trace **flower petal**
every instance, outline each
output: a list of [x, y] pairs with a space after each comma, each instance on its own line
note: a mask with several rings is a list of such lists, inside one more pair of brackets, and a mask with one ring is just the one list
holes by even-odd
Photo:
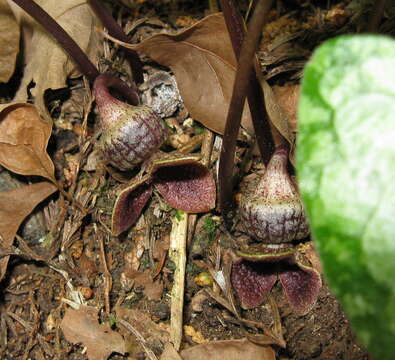
[[279, 276], [285, 294], [290, 304], [295, 311], [300, 314], [303, 315], [309, 312], [315, 304], [318, 297], [318, 294], [322, 284], [319, 272], [311, 267], [304, 265], [298, 263], [298, 264], [287, 269], [280, 273]]
[[207, 212], [215, 206], [216, 190], [214, 179], [209, 170], [197, 161], [196, 157], [182, 155], [182, 157], [169, 159], [165, 161], [158, 162], [154, 164], [155, 168], [154, 171], [153, 180], [156, 188], [170, 206], [177, 209], [182, 210], [188, 213]]
[[265, 263], [259, 263], [242, 260], [238, 260], [232, 265], [231, 282], [234, 289], [241, 302], [241, 306], [246, 309], [256, 307], [260, 305], [277, 280], [277, 276], [276, 269], [273, 273], [273, 264], [269, 262]]
[[149, 180], [149, 176], [146, 176], [130, 186], [124, 189], [119, 193], [114, 206], [112, 216], [112, 231], [114, 235], [118, 235], [127, 229], [137, 221], [145, 205], [151, 196], [152, 194], [152, 186]]

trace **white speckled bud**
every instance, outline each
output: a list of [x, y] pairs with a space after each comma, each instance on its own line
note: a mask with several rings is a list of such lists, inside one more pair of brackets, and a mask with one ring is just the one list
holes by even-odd
[[166, 138], [168, 134], [164, 121], [160, 118], [156, 112], [146, 105], [142, 105], [134, 106], [117, 99], [110, 94], [108, 88], [114, 80], [107, 74], [102, 74], [96, 79], [93, 90], [101, 119], [102, 127], [103, 128], [100, 147], [106, 161], [115, 167], [121, 170], [129, 170], [133, 168], [138, 164], [148, 159], [159, 148]]
[[268, 244], [276, 244], [289, 242], [302, 239], [309, 235], [309, 227], [298, 192], [288, 173], [286, 168], [288, 159], [287, 150], [283, 148], [279, 148], [274, 153], [268, 165], [264, 175], [253, 194], [247, 194], [241, 198], [240, 207], [240, 214], [244, 224], [245, 232], [255, 239]]

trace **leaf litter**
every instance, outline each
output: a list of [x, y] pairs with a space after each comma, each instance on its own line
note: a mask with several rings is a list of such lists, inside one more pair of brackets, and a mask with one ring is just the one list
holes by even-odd
[[[354, 340], [346, 320], [337, 303], [324, 286], [317, 306], [303, 318], [294, 314], [283, 297], [278, 286], [273, 289], [267, 301], [258, 309], [235, 311], [226, 270], [232, 239], [220, 225], [205, 235], [199, 230], [193, 232], [196, 215], [185, 217], [188, 223], [185, 241], [189, 249], [200, 249], [186, 257], [185, 300], [178, 330], [183, 331], [179, 340], [183, 350], [178, 353], [170, 343], [171, 291], [174, 284], [174, 264], [164, 251], [157, 250], [168, 240], [171, 228], [171, 218], [179, 220], [180, 214], [171, 210], [155, 190], [131, 229], [118, 237], [112, 236], [110, 230], [112, 206], [119, 189], [119, 177], [107, 175], [100, 158], [93, 168], [84, 166], [101, 131], [88, 118], [89, 108], [82, 111], [71, 102], [51, 104], [50, 111], [61, 118], [52, 128], [42, 119], [34, 117], [48, 109], [42, 105], [45, 89], [63, 88], [68, 76], [76, 74], [70, 61], [63, 53], [51, 69], [51, 81], [45, 79], [47, 68], [33, 66], [42, 47], [55, 48], [54, 44], [35, 30], [36, 51], [26, 56], [28, 65], [17, 97], [27, 100], [27, 85], [33, 80], [36, 87], [32, 89], [38, 111], [27, 105], [9, 104], [1, 107], [3, 121], [11, 122], [17, 109], [30, 121], [23, 122], [21, 127], [11, 125], [12, 132], [2, 144], [18, 147], [15, 165], [5, 156], [1, 163], [13, 171], [18, 168], [30, 180], [32, 175], [55, 179], [54, 162], [58, 180], [71, 187], [73, 196], [82, 200], [92, 210], [87, 218], [61, 196], [42, 211], [47, 237], [26, 243], [19, 237], [13, 250], [25, 257], [30, 245], [30, 254], [47, 252], [49, 257], [37, 257], [48, 271], [44, 274], [32, 264], [14, 261], [8, 266], [7, 277], [11, 280], [2, 282], [4, 303], [0, 303], [0, 334], [9, 334], [6, 344], [0, 336], [0, 352], [22, 358], [47, 358], [56, 348], [76, 359], [108, 358], [114, 351], [113, 358], [141, 358], [143, 352], [151, 359], [158, 358], [164, 349], [173, 349], [172, 359], [188, 359], [224, 356], [238, 358], [247, 356], [274, 359], [274, 355], [292, 360], [320, 358], [324, 360], [344, 356], [354, 360], [368, 359]], [[166, 112], [165, 117], [169, 124], [177, 122], [177, 134], [186, 134], [193, 140], [203, 130], [195, 121], [221, 134], [235, 70], [235, 61], [223, 22], [217, 14], [197, 22], [183, 19], [183, 23], [195, 25], [171, 35], [159, 34], [135, 46], [162, 66], [145, 60], [145, 71], [152, 75], [168, 66], [174, 73], [183, 100], [189, 112], [182, 111], [182, 104], [173, 107], [173, 113]], [[83, 1], [55, 5], [50, 1], [47, 8], [67, 26], [78, 18], [81, 27], [74, 27], [78, 33], [84, 27], [86, 32], [72, 35], [85, 46], [97, 35], [93, 27], [96, 20], [87, 11]], [[287, 72], [300, 70], [293, 57], [282, 54], [282, 58], [274, 56], [263, 66], [270, 87], [277, 83], [282, 90], [287, 82]], [[277, 121], [293, 135], [296, 131], [294, 100], [297, 90], [279, 94], [274, 86], [273, 104], [279, 103], [286, 115], [271, 116], [272, 122]], [[95, 58], [98, 50], [104, 52], [101, 59], [102, 66], [124, 76], [131, 74], [121, 55], [111, 45], [99, 43], [90, 55]], [[157, 33], [170, 28], [163, 20], [143, 20], [128, 25], [133, 39], [141, 33]], [[240, 168], [245, 160], [249, 172], [253, 174], [262, 169], [256, 159], [247, 162], [245, 144], [239, 143], [235, 160]], [[203, 146], [210, 146], [209, 168], [214, 171], [218, 157], [218, 145], [212, 148], [213, 134], [204, 129]], [[43, 327], [38, 317], [30, 318], [39, 335], [30, 341], [29, 325], [20, 330], [19, 326], [34, 310], [47, 321]], [[72, 147], [58, 147], [50, 143], [47, 154], [48, 139], [51, 134], [55, 142], [66, 133], [71, 133], [78, 139]], [[211, 285], [198, 285], [193, 279], [203, 271], [213, 271], [218, 282]], [[275, 33], [273, 42], [291, 44], [301, 35], [288, 34], [281, 40], [281, 30]], [[284, 336], [286, 348], [263, 346], [270, 335], [274, 338]], [[121, 280], [129, 254], [133, 254], [133, 272], [127, 281]], [[141, 19], [149, 0], [135, 3], [134, 14]], [[304, 16], [318, 17], [318, 13], [326, 10], [314, 7], [298, 11]], [[73, 173], [66, 180], [64, 170], [69, 158], [76, 158]], [[65, 306], [61, 299], [88, 305], [80, 305], [80, 311]], [[82, 87], [81, 80], [75, 80], [70, 88], [72, 98], [76, 92], [73, 86]], [[272, 15], [275, 21], [277, 11], [287, 14], [287, 3], [284, 10], [275, 10]], [[266, 60], [276, 52], [265, 49]], [[204, 290], [197, 306], [191, 303]], [[30, 308], [17, 305], [29, 299]], [[56, 189], [51, 183], [43, 183], [54, 193]], [[58, 124], [73, 124], [59, 130]], [[245, 128], [251, 127], [246, 113]], [[216, 216], [213, 209], [205, 215]], [[207, 64], [214, 65], [211, 75]], [[6, 315], [11, 306], [13, 316]], [[43, 63], [49, 65], [56, 57]], [[34, 163], [31, 156], [41, 160]], [[60, 323], [65, 331], [58, 331]], [[309, 27], [315, 21], [308, 20]], [[13, 336], [18, 330], [21, 336]], [[242, 236], [236, 231], [233, 236]]]

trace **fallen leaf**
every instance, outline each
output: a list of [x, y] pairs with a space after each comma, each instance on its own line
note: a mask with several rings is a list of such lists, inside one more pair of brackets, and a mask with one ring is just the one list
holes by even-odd
[[0, 57], [0, 82], [8, 82], [14, 72], [16, 61], [17, 55], [19, 51], [19, 43], [20, 33], [19, 26], [8, 5], [6, 0], [0, 0], [0, 50], [1, 48]]
[[300, 85], [299, 84], [295, 85], [275, 86], [272, 89], [274, 93], [276, 99], [278, 103], [286, 114], [288, 119], [288, 123], [291, 131], [293, 132], [297, 132], [297, 107], [299, 96], [300, 89]]
[[[36, 85], [30, 89], [31, 93], [35, 96], [35, 103], [42, 114], [46, 114], [47, 112], [44, 102], [44, 92], [48, 89], [58, 89], [66, 87], [66, 80], [68, 76], [75, 77], [80, 75], [74, 63], [54, 39], [54, 38], [41, 27], [29, 20], [25, 20], [27, 16], [18, 8], [13, 6], [13, 10], [19, 12], [16, 17], [21, 19], [23, 24], [29, 24], [28, 26], [33, 27], [33, 33], [31, 41], [27, 50], [29, 57], [26, 61], [26, 66], [20, 87], [15, 97], [15, 101], [26, 102], [28, 95], [27, 89], [32, 80]], [[48, 0], [39, 0], [35, 1], [48, 12], [64, 29], [77, 43], [87, 55], [93, 63], [97, 63], [99, 49], [100, 49], [98, 32], [94, 30], [99, 23], [96, 17], [93, 16], [85, 0], [70, 0], [66, 1]]]
[[162, 280], [154, 280], [149, 270], [143, 272], [129, 269], [131, 270], [126, 273], [126, 276], [134, 281], [137, 286], [141, 286], [144, 288], [143, 293], [149, 300], [158, 301], [160, 300], [163, 294], [164, 285]]
[[202, 359], [219, 360], [227, 359], [225, 360], [254, 360], [258, 359], [263, 360], [275, 360], [275, 353], [271, 347], [261, 346], [256, 345], [245, 339], [239, 340], [231, 340], [215, 341], [208, 343], [195, 346], [181, 351], [180, 355], [185, 360], [200, 360]]
[[158, 324], [153, 321], [148, 313], [135, 309], [129, 309], [125, 307], [117, 306], [115, 310], [117, 318], [123, 319], [130, 323], [143, 337], [147, 342], [156, 341], [160, 341], [164, 343], [169, 342], [169, 332], [162, 325]]
[[[141, 52], [160, 64], [168, 67], [174, 72], [180, 93], [187, 108], [193, 118], [215, 132], [223, 134], [226, 120], [227, 112], [232, 92], [236, 69], [236, 61], [222, 13], [218, 13], [206, 17], [192, 26], [174, 35], [166, 34], [155, 35], [136, 45], [128, 45], [128, 47]], [[251, 135], [253, 132], [251, 117], [246, 105], [244, 110], [241, 124]]]
[[166, 343], [164, 349], [164, 350], [160, 357], [160, 360], [183, 360], [183, 359], [175, 349], [173, 345], [170, 343]]
[[46, 149], [51, 132], [52, 124], [42, 119], [39, 115], [37, 110], [32, 104], [14, 104], [0, 105], [0, 164], [13, 172], [23, 175], [38, 175], [55, 182], [54, 175], [54, 166], [51, 159], [47, 153]]
[[70, 308], [67, 309], [60, 326], [67, 340], [68, 341], [74, 344], [81, 343], [87, 348], [87, 355], [89, 360], [105, 360], [114, 352], [124, 354], [126, 350], [125, 342], [121, 335], [111, 329], [109, 324], [98, 324], [98, 311], [96, 308], [88, 306], [80, 305], [79, 309], [77, 310]]
[[[0, 243], [2, 247], [6, 248], [11, 246], [17, 231], [20, 225], [39, 203], [57, 190], [57, 188], [52, 184], [48, 182], [42, 182], [25, 186], [12, 190], [4, 192], [0, 192], [0, 236], [2, 240]], [[0, 280], [2, 279], [5, 273], [9, 257], [9, 256], [0, 259]]]
[[295, 138], [295, 134], [291, 130], [289, 125], [288, 114], [284, 109], [279, 103], [272, 89], [269, 85], [266, 80], [262, 80], [261, 83], [263, 90], [266, 108], [269, 117], [271, 122], [280, 133], [287, 141], [290, 145], [291, 148], [290, 153], [290, 159], [293, 164], [294, 162], [294, 154]]

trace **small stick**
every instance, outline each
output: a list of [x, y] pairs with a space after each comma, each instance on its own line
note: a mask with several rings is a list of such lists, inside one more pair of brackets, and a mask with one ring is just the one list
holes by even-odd
[[[101, 262], [103, 269], [103, 274], [105, 278], [105, 287], [104, 291], [105, 307], [106, 314], [109, 315], [111, 310], [110, 305], [110, 301], [109, 299], [112, 286], [112, 278], [107, 266], [107, 264], [104, 246], [103, 235], [99, 234], [98, 238], [100, 249], [100, 256]], [[94, 224], [94, 228], [96, 233], [97, 233], [97, 228], [96, 224]]]
[[177, 351], [180, 349], [183, 331], [183, 312], [184, 298], [185, 278], [186, 256], [187, 226], [188, 228], [188, 214], [182, 212], [180, 221], [174, 216], [170, 237], [170, 248], [169, 257], [174, 263], [176, 268], [175, 269], [173, 287], [171, 293], [171, 309], [170, 332], [170, 339]]

